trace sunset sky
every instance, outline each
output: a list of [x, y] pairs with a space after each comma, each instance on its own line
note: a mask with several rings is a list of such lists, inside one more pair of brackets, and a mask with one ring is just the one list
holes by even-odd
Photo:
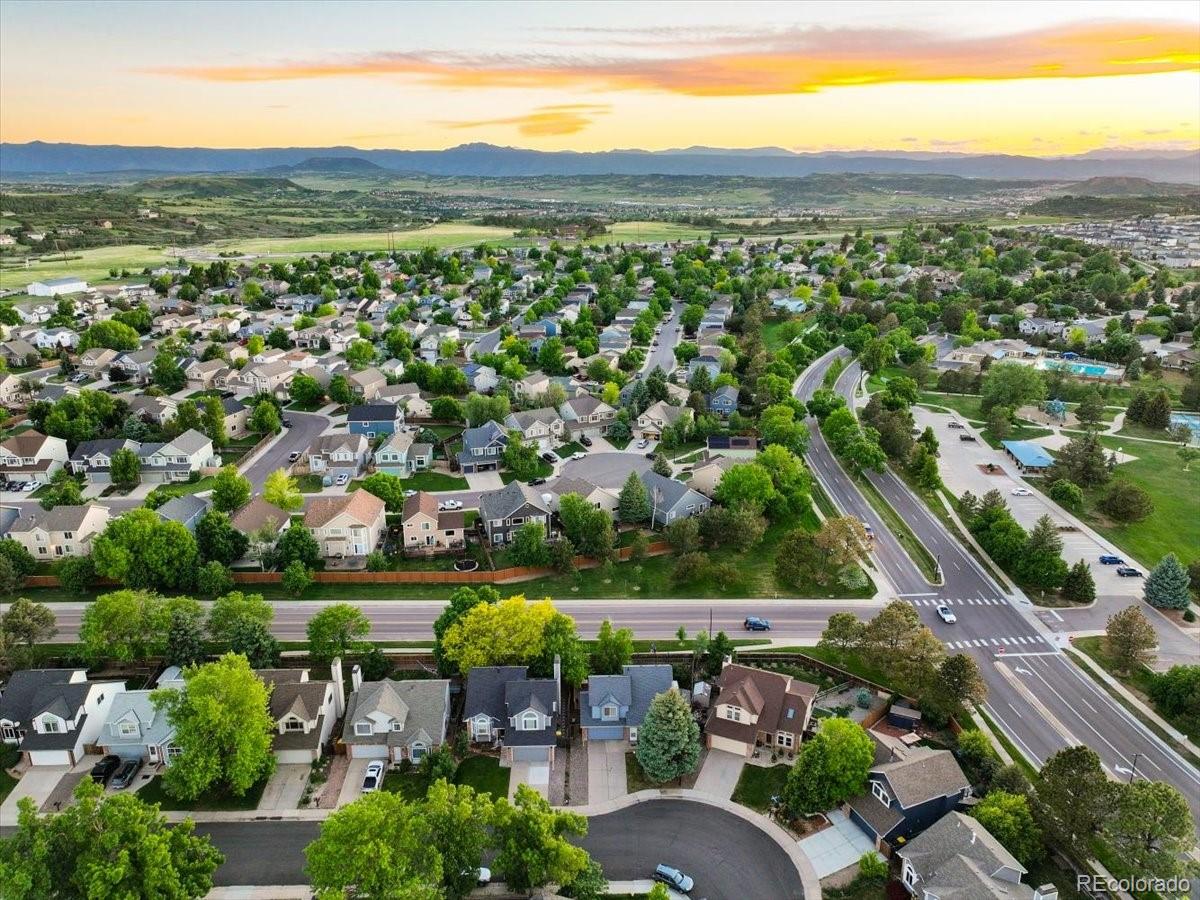
[[216, 147], [331, 146], [433, 149], [477, 141], [550, 150], [657, 149], [692, 146], [931, 150], [1056, 155], [1110, 147], [1190, 149], [1200, 144], [1200, 2], [1051, 2], [603, 3], [169, 2], [48, 3], [7, 0], [0, 7], [0, 140]]

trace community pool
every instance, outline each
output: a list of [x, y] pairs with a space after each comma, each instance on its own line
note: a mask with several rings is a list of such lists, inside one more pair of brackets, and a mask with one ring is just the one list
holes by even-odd
[[1084, 363], [1067, 362], [1055, 360], [1046, 360], [1041, 367], [1047, 369], [1065, 370], [1076, 376], [1095, 378], [1119, 378], [1119, 370], [1111, 369], [1104, 365]]
[[1187, 427], [1191, 432], [1192, 437], [1190, 443], [1194, 445], [1200, 444], [1200, 414], [1192, 413], [1180, 413], [1176, 412], [1171, 414], [1170, 422], [1172, 426], [1183, 425]]

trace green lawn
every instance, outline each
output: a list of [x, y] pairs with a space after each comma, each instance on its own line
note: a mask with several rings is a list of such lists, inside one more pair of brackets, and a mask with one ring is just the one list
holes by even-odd
[[424, 799], [429, 786], [428, 780], [415, 769], [405, 773], [390, 771], [385, 774], [382, 789], [387, 791], [399, 793], [409, 802], [418, 802]]
[[185, 399], [196, 400], [211, 397], [220, 398], [222, 392], [217, 389], [209, 389], [207, 390], [201, 390], [190, 393]]
[[632, 793], [644, 790], [656, 789], [661, 786], [654, 783], [647, 777], [634, 752], [627, 752], [625, 757], [627, 784], [627, 792]]
[[212, 490], [215, 482], [215, 477], [209, 476], [193, 482], [172, 483], [157, 486], [154, 490], [161, 496], [174, 497], [199, 493]]
[[[537, 461], [537, 467], [532, 478], [547, 478], [553, 473], [553, 466], [549, 463], [539, 457]], [[500, 474], [503, 483], [506, 484], [518, 479], [514, 473], [508, 470], [503, 470]]]
[[[440, 472], [418, 472], [406, 479], [401, 479], [402, 488], [406, 490], [420, 490], [430, 492], [464, 490], [469, 487], [467, 480], [461, 477], [448, 475]], [[354, 479], [347, 486], [347, 493], [357, 489], [361, 486], [361, 479]]]
[[4, 801], [11, 792], [18, 781], [7, 773], [6, 769], [16, 765], [20, 758], [20, 753], [14, 745], [0, 744], [0, 802]]
[[435, 434], [438, 438], [443, 439], [453, 437], [459, 434], [463, 431], [463, 426], [450, 424], [424, 424], [419, 427], [423, 430], [427, 430]]
[[316, 403], [302, 403], [295, 401], [283, 407], [287, 410], [303, 412], [313, 412], [321, 408], [327, 401], [324, 398]]
[[944, 394], [926, 391], [919, 394], [918, 402], [923, 405], [947, 408], [953, 410], [967, 420], [982, 423], [985, 419], [980, 408], [981, 398], [973, 395]]
[[474, 788], [477, 792], [489, 794], [497, 798], [507, 797], [509, 788], [510, 769], [500, 767], [498, 758], [476, 755], [465, 758], [458, 766], [454, 779], [455, 783], [468, 785]]
[[322, 489], [322, 476], [312, 473], [299, 476], [296, 480], [299, 490], [303, 493], [319, 493]]
[[1121, 448], [1138, 459], [1116, 467], [1114, 477], [1126, 479], [1147, 491], [1153, 500], [1154, 510], [1145, 520], [1131, 525], [1114, 525], [1096, 507], [1108, 486], [1085, 490], [1084, 518], [1090, 525], [1147, 568], [1153, 567], [1167, 552], [1174, 552], [1186, 565], [1200, 554], [1200, 517], [1197, 513], [1197, 499], [1200, 495], [1200, 465], [1195, 465], [1186, 473], [1173, 445], [1128, 441], [1116, 436], [1103, 436], [1100, 441], [1108, 449]]
[[576, 452], [586, 452], [586, 449], [578, 441], [572, 441], [559, 447], [554, 450], [555, 454], [561, 459], [566, 459]]
[[207, 792], [193, 801], [180, 800], [169, 795], [164, 788], [162, 776], [156, 776], [138, 790], [137, 795], [140, 799], [148, 803], [158, 803], [163, 810], [182, 811], [214, 810], [218, 811], [241, 810], [253, 810], [257, 808], [267, 781], [263, 779], [254, 785], [241, 797], [220, 793]]
[[745, 765], [731, 798], [736, 802], [761, 812], [769, 811], [772, 796], [781, 796], [788, 774], [791, 769], [791, 765], [779, 765], [768, 768], [752, 765]]

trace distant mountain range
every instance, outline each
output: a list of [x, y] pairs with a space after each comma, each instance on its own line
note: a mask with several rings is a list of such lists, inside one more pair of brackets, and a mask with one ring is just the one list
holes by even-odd
[[1094, 151], [1076, 156], [1046, 158], [1015, 155], [882, 151], [799, 153], [780, 148], [731, 149], [692, 147], [661, 151], [617, 150], [595, 152], [543, 151], [473, 143], [438, 151], [362, 150], [351, 147], [224, 149], [30, 142], [0, 144], [0, 175], [17, 177], [135, 172], [167, 174], [218, 173], [282, 174], [299, 170], [381, 175], [413, 173], [448, 176], [677, 175], [796, 177], [819, 173], [938, 174], [975, 178], [1078, 181], [1096, 177], [1127, 177], [1200, 185], [1200, 151], [1168, 152], [1147, 156], [1147, 151], [1125, 150]]

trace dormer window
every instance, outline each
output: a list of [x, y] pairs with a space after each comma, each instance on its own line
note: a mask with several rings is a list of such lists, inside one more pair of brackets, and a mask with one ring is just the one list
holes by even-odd
[[537, 713], [529, 711], [522, 714], [519, 721], [519, 729], [527, 731], [536, 730], [540, 727], [540, 718]]
[[299, 732], [304, 730], [304, 722], [294, 718], [291, 718], [284, 720], [284, 730], [288, 732]]
[[370, 736], [373, 732], [373, 726], [371, 722], [367, 721], [360, 721], [355, 723], [354, 728], [354, 732], [356, 736]]
[[139, 733], [139, 729], [137, 723], [133, 721], [123, 721], [118, 724], [118, 735], [122, 737], [136, 737]]
[[609, 704], [602, 707], [601, 713], [603, 719], [615, 719], [618, 714], [618, 708], [614, 705]]
[[46, 734], [57, 734], [63, 731], [61, 721], [54, 717], [46, 716], [41, 721], [41, 733]]
[[390, 724], [390, 730], [394, 732], [398, 732], [403, 730], [403, 723], [394, 719]]
[[740, 708], [732, 706], [728, 706], [726, 709], [726, 718], [737, 723], [741, 721], [741, 714], [742, 712]]

